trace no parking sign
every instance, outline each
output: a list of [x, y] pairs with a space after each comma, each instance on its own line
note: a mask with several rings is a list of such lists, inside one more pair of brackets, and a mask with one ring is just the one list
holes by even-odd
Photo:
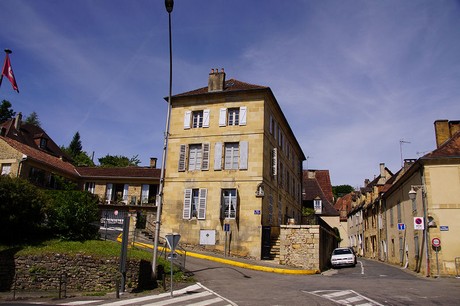
[[424, 219], [421, 217], [414, 217], [414, 230], [424, 230]]

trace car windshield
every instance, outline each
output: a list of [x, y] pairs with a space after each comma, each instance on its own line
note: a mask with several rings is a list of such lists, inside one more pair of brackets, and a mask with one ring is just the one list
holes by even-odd
[[352, 254], [351, 250], [347, 249], [336, 249], [333, 251], [333, 255], [351, 254]]

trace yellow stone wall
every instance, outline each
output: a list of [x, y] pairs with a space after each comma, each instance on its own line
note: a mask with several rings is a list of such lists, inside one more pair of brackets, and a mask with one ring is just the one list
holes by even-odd
[[[230, 242], [228, 247], [231, 253], [259, 258], [261, 254], [261, 238], [262, 226], [273, 226], [272, 235], [279, 231], [279, 226], [286, 214], [293, 214], [300, 220], [300, 160], [303, 155], [274, 101], [267, 93], [241, 94], [230, 96], [219, 94], [209, 94], [204, 97], [189, 97], [173, 100], [171, 115], [170, 133], [167, 156], [162, 214], [161, 236], [174, 232], [181, 234], [181, 243], [200, 244], [200, 231], [215, 231], [216, 240], [214, 248], [224, 250], [225, 235], [223, 223], [230, 223], [231, 233], [227, 238]], [[291, 143], [294, 159], [298, 162], [294, 165], [283, 153], [277, 155], [289, 168], [298, 185], [298, 198], [279, 188], [277, 181], [271, 174], [271, 149], [277, 146], [277, 142], [269, 132], [269, 121], [270, 115], [274, 116], [284, 131], [286, 139]], [[237, 142], [248, 141], [248, 170], [214, 170], [215, 143]], [[190, 171], [178, 172], [180, 145], [210, 143], [209, 170]], [[203, 220], [195, 218], [183, 220], [184, 190], [189, 188], [207, 188], [206, 209], [206, 218]], [[220, 220], [221, 189], [236, 188], [238, 193], [238, 217], [233, 220]], [[242, 106], [247, 107], [247, 124], [240, 126], [219, 126], [219, 108], [237, 108]], [[184, 129], [184, 115], [186, 111], [197, 111], [206, 109], [210, 110], [209, 127]], [[264, 197], [256, 196], [257, 187], [262, 183], [264, 187]], [[271, 209], [269, 203], [270, 194], [273, 200]], [[278, 199], [281, 199], [282, 207], [278, 207]], [[271, 210], [271, 223], [268, 215]]]

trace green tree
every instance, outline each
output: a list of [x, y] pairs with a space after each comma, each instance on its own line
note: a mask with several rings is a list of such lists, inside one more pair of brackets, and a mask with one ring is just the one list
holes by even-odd
[[348, 185], [339, 185], [337, 186], [333, 186], [332, 189], [334, 196], [335, 200], [336, 199], [339, 197], [341, 197], [355, 190], [354, 189], [352, 186]]
[[11, 109], [12, 105], [9, 101], [5, 100], [4, 99], [0, 105], [0, 123], [2, 123], [12, 118], [17, 114]]
[[134, 156], [130, 159], [128, 157], [124, 156], [114, 156], [107, 154], [106, 156], [98, 159], [99, 162], [101, 167], [120, 167], [137, 166], [140, 162], [139, 158], [138, 160], [138, 155]]
[[31, 124], [36, 126], [41, 127], [41, 122], [39, 121], [38, 114], [34, 111], [25, 119], [25, 123]]
[[68, 147], [62, 146], [61, 145], [61, 150], [62, 150], [70, 156], [73, 160], [73, 164], [77, 166], [95, 166], [94, 162], [93, 161], [85, 151], [83, 151], [80, 135], [78, 131], [74, 134], [73, 138]]
[[41, 190], [26, 180], [19, 178], [12, 178], [8, 176], [0, 176], [0, 243], [8, 244], [13, 243], [20, 244], [20, 243], [36, 241], [45, 233], [45, 208], [47, 204], [47, 199]]
[[90, 193], [85, 191], [65, 190], [58, 191], [54, 190], [48, 192], [49, 199], [49, 204], [47, 208], [48, 224], [52, 232], [56, 234], [60, 239], [65, 240], [80, 241], [94, 239], [98, 238], [98, 233], [99, 227], [98, 223], [100, 219], [98, 205], [98, 198]]

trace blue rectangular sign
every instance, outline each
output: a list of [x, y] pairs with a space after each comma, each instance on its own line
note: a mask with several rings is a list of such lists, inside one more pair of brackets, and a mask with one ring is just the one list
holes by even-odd
[[440, 226], [440, 231], [449, 231], [449, 226]]
[[403, 223], [398, 223], [398, 230], [403, 231], [401, 230], [405, 230], [405, 224]]
[[224, 224], [224, 232], [229, 232], [230, 230], [230, 224]]

